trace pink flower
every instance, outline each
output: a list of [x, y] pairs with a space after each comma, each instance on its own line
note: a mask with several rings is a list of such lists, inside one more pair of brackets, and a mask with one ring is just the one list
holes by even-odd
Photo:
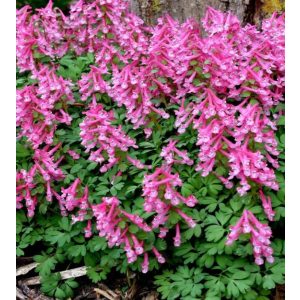
[[156, 257], [158, 262], [161, 264], [165, 263], [166, 260], [165, 259], [158, 251], [154, 246], [152, 249], [152, 251]]
[[230, 227], [230, 232], [227, 237], [226, 245], [230, 245], [236, 240], [237, 240], [242, 233], [250, 233], [250, 241], [253, 247], [253, 252], [256, 264], [260, 265], [264, 263], [263, 256], [270, 263], [274, 262], [273, 254], [273, 250], [270, 246], [270, 238], [272, 234], [270, 227], [265, 224], [260, 223], [255, 217], [251, 211], [244, 210], [243, 214], [239, 221], [238, 221], [236, 225]]
[[16, 189], [16, 203], [17, 209], [21, 209], [23, 206], [22, 201], [25, 200], [25, 204], [27, 209], [27, 213], [28, 217], [33, 217], [34, 213], [37, 203], [37, 197], [32, 195], [31, 194], [31, 190], [37, 186], [34, 182], [33, 184], [33, 178], [36, 172], [36, 168], [37, 167], [33, 166], [28, 173], [26, 170], [22, 170], [16, 174], [16, 182], [17, 180]]
[[[119, 159], [116, 155], [116, 149], [119, 149], [124, 152], [128, 151], [129, 147], [137, 148], [134, 140], [127, 136], [125, 134], [122, 130], [121, 126], [117, 127], [111, 125], [111, 123], [114, 119], [112, 112], [106, 112], [101, 104], [97, 104], [95, 98], [94, 98], [89, 110], [83, 114], [87, 115], [84, 120], [80, 125], [81, 130], [80, 134], [83, 146], [86, 148], [86, 152], [90, 152], [90, 160], [100, 163], [104, 163], [105, 159], [103, 153], [108, 154], [108, 163], [102, 166], [100, 170], [101, 172], [105, 172], [118, 162]], [[97, 150], [91, 150], [95, 148]]]
[[[144, 205], [144, 210], [147, 212], [155, 212], [158, 214], [153, 218], [152, 225], [153, 228], [158, 228], [162, 225], [168, 220], [169, 212], [173, 210], [177, 211], [176, 208], [179, 204], [184, 204], [190, 207], [194, 207], [198, 202], [194, 196], [184, 197], [178, 192], [175, 190], [176, 186], [181, 186], [182, 184], [178, 174], [172, 174], [169, 167], [165, 166], [156, 169], [153, 174], [147, 175], [144, 176], [143, 187], [143, 195], [145, 200]], [[164, 192], [163, 197], [159, 197], [159, 191]], [[191, 220], [189, 220], [189, 224], [193, 224]]]
[[175, 163], [176, 164], [184, 164], [191, 165], [193, 164], [193, 160], [191, 160], [188, 156], [187, 151], [182, 151], [178, 150], [175, 146], [177, 141], [173, 140], [169, 142], [167, 146], [163, 147], [162, 151], [160, 155], [162, 157], [163, 157], [167, 164], [171, 165]]
[[142, 264], [142, 273], [147, 273], [148, 271], [149, 265], [149, 261], [148, 254], [146, 251], [144, 254], [144, 260]]
[[87, 238], [88, 238], [92, 236], [92, 224], [91, 220], [88, 220], [86, 228], [84, 230], [86, 239]]
[[[144, 253], [143, 243], [133, 234], [128, 233], [128, 228], [131, 222], [136, 225], [142, 230], [145, 231], [151, 231], [151, 228], [144, 222], [142, 218], [128, 213], [119, 208], [120, 201], [115, 197], [104, 197], [102, 204], [92, 205], [93, 214], [96, 219], [96, 227], [99, 232], [99, 236], [105, 237], [107, 239], [109, 247], [124, 245], [124, 249], [129, 263], [135, 262], [138, 256]], [[121, 222], [125, 223], [125, 226], [118, 226]]]
[[174, 242], [174, 246], [177, 247], [179, 247], [181, 245], [181, 241], [180, 228], [179, 223], [177, 223], [176, 226], [176, 234], [174, 238], [173, 237]]
[[275, 213], [272, 209], [272, 205], [271, 198], [270, 196], [265, 196], [261, 188], [259, 191], [259, 194], [263, 205], [264, 211], [269, 220], [272, 221], [274, 220]]
[[144, 168], [149, 169], [153, 167], [146, 165], [145, 165], [140, 161], [137, 159], [135, 159], [131, 157], [128, 154], [126, 157], [129, 162], [137, 168], [140, 169], [146, 169]]
[[74, 151], [72, 150], [68, 150], [68, 154], [75, 160], [78, 160], [80, 157], [80, 155]]

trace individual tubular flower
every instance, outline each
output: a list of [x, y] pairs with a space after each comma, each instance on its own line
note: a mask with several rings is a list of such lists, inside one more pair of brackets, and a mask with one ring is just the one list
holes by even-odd
[[146, 232], [150, 232], [151, 231], [151, 227], [147, 224], [145, 223], [144, 219], [137, 215], [133, 214], [131, 214], [123, 210], [120, 210], [121, 213], [131, 222], [136, 225], [142, 230]]
[[169, 231], [169, 229], [167, 228], [161, 227], [160, 230], [160, 232], [158, 236], [160, 238], [165, 238], [166, 236]]
[[271, 242], [270, 243], [270, 238], [272, 234], [270, 227], [265, 224], [260, 223], [256, 217], [255, 217], [251, 211], [244, 210], [243, 215], [235, 225], [230, 227], [230, 232], [227, 237], [226, 245], [231, 245], [234, 241], [238, 239], [241, 234], [245, 233], [250, 234], [250, 241], [253, 247], [253, 252], [256, 264], [261, 266], [264, 262], [263, 258], [264, 256], [269, 263], [274, 263], [273, 251], [270, 246]]
[[[82, 145], [86, 148], [85, 152], [90, 153], [89, 159], [101, 164], [106, 160], [105, 156], [108, 155], [108, 163], [100, 168], [100, 172], [105, 172], [118, 162], [119, 158], [116, 153], [116, 150], [119, 149], [124, 152], [128, 151], [129, 147], [137, 148], [135, 141], [126, 135], [125, 134], [120, 126], [116, 127], [110, 124], [114, 120], [113, 111], [106, 112], [101, 104], [97, 104], [95, 98], [89, 107], [88, 111], [84, 113], [86, 116], [80, 126], [81, 131], [80, 136], [82, 140]], [[96, 148], [96, 151], [91, 149]]]
[[193, 228], [197, 225], [193, 219], [187, 215], [181, 210], [178, 208], [175, 209], [175, 210], [178, 214], [179, 215], [183, 218], [188, 225], [189, 227]]
[[275, 212], [274, 212], [272, 208], [272, 204], [271, 197], [269, 196], [265, 196], [261, 188], [259, 191], [259, 195], [262, 202], [263, 208], [266, 215], [269, 220], [270, 221], [274, 221]]
[[85, 237], [88, 238], [92, 236], [92, 224], [91, 220], [88, 220], [87, 223], [87, 225], [84, 230], [85, 234]]
[[76, 152], [72, 150], [68, 150], [67, 152], [74, 160], [78, 160], [80, 157], [80, 155]]
[[189, 158], [186, 149], [185, 151], [181, 151], [177, 149], [175, 145], [176, 145], [177, 141], [173, 140], [169, 142], [167, 146], [163, 147], [161, 152], [160, 156], [164, 158], [164, 159], [168, 165], [177, 164], [183, 164], [192, 165], [194, 161]]
[[127, 155], [126, 158], [132, 165], [139, 169], [150, 169], [153, 167], [148, 165], [143, 164], [140, 160], [132, 158], [131, 156]]
[[142, 266], [142, 273], [147, 273], [149, 268], [149, 257], [147, 252], [145, 252], [144, 254], [144, 258], [141, 268]]
[[[147, 175], [144, 176], [143, 187], [143, 196], [145, 200], [144, 205], [144, 210], [147, 212], [156, 212], [157, 214], [152, 221], [152, 228], [158, 228], [162, 225], [165, 224], [168, 219], [168, 215], [171, 210], [176, 210], [176, 206], [180, 204], [184, 204], [190, 207], [194, 207], [197, 203], [197, 199], [192, 195], [188, 197], [183, 197], [180, 193], [175, 190], [176, 186], [181, 186], [182, 184], [178, 174], [171, 174], [169, 167], [164, 166], [160, 168], [157, 168], [153, 174]], [[188, 222], [189, 226], [191, 224]]]
[[173, 237], [174, 243], [174, 245], [175, 247], [179, 247], [181, 245], [181, 241], [180, 226], [178, 222], [176, 225], [176, 234], [174, 238]]
[[165, 263], [166, 260], [165, 259], [159, 251], [154, 247], [153, 246], [152, 251], [156, 257], [158, 262], [161, 264]]

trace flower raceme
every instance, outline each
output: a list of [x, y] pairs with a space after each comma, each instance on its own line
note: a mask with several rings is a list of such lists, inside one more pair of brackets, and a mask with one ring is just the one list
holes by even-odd
[[52, 201], [53, 191], [54, 191], [51, 186], [51, 182], [57, 180], [62, 180], [64, 177], [62, 170], [58, 167], [59, 163], [63, 160], [63, 156], [58, 160], [54, 162], [54, 155], [61, 145], [59, 144], [50, 150], [49, 149], [49, 144], [42, 149], [36, 149], [33, 158], [34, 163], [28, 172], [23, 169], [18, 172], [16, 176], [17, 186], [16, 188], [17, 192], [17, 208], [22, 208], [23, 206], [21, 202], [25, 199], [28, 216], [31, 217], [34, 215], [35, 208], [37, 204], [37, 195], [31, 196], [31, 190], [36, 187], [35, 176], [41, 176], [45, 184], [46, 188], [46, 199], [51, 202]]
[[270, 238], [272, 234], [270, 227], [265, 224], [260, 223], [251, 211], [244, 210], [243, 214], [239, 221], [235, 225], [230, 228], [230, 232], [227, 238], [226, 244], [230, 245], [239, 238], [240, 234], [250, 234], [250, 241], [253, 247], [253, 252], [256, 264], [261, 266], [264, 262], [263, 258], [264, 256], [269, 263], [274, 263], [273, 251], [270, 245], [271, 243]]
[[[119, 159], [116, 153], [117, 148], [124, 152], [128, 151], [129, 147], [137, 148], [134, 140], [127, 136], [125, 134], [122, 130], [121, 126], [117, 127], [112, 126], [111, 123], [114, 119], [112, 110], [108, 113], [106, 112], [101, 104], [97, 104], [94, 97], [94, 100], [90, 106], [88, 111], [84, 113], [86, 117], [80, 125], [81, 130], [80, 134], [83, 146], [86, 148], [86, 152], [90, 152], [90, 156], [89, 159], [101, 164], [106, 160], [102, 153], [105, 152], [108, 156], [108, 163], [100, 168], [100, 172], [105, 172], [117, 163]], [[93, 148], [97, 148], [97, 150], [92, 150]]]
[[167, 146], [163, 147], [162, 151], [160, 155], [162, 157], [163, 157], [167, 164], [182, 164], [193, 165], [193, 160], [192, 160], [189, 158], [186, 150], [184, 151], [180, 151], [180, 150], [176, 148], [176, 141], [170, 141]]
[[[20, 170], [17, 174], [17, 209], [22, 208], [24, 199], [29, 218], [33, 216], [39, 197], [44, 197], [50, 202], [56, 197], [63, 216], [77, 210], [72, 217], [73, 222], [88, 222], [84, 233], [88, 239], [95, 230], [92, 222], [95, 218], [98, 233], [107, 239], [109, 246], [123, 246], [130, 263], [136, 261], [139, 255], [143, 255], [142, 272], [148, 272], [150, 257], [143, 244], [128, 228], [133, 224], [142, 232], [159, 231], [158, 238], [165, 238], [171, 227], [168, 221], [171, 213], [176, 214], [190, 227], [195, 227], [195, 222], [184, 210], [196, 206], [199, 201], [192, 195], [185, 197], [177, 190], [183, 184], [176, 168], [180, 165], [188, 165], [204, 176], [214, 174], [229, 189], [234, 188], [242, 197], [254, 187], [258, 187], [260, 199], [267, 218], [271, 221], [275, 218], [270, 197], [264, 194], [263, 189], [279, 190], [274, 171], [279, 167], [277, 144], [275, 136], [277, 115], [273, 113], [284, 98], [284, 15], [275, 15], [264, 21], [260, 31], [251, 25], [242, 26], [235, 16], [208, 8], [202, 23], [205, 33], [196, 21], [188, 20], [182, 24], [168, 16], [161, 17], [155, 26], [147, 27], [142, 20], [128, 11], [128, 3], [124, 0], [113, 0], [77, 1], [72, 4], [68, 17], [55, 7], [51, 0], [47, 6], [32, 13], [30, 7], [26, 6], [17, 11], [17, 65], [20, 72], [29, 72], [31, 78], [28, 84], [17, 91], [17, 116], [18, 138], [25, 137], [34, 152], [29, 170]], [[60, 155], [59, 149], [69, 145], [58, 143], [57, 128], [71, 127], [70, 105], [84, 106], [84, 118], [79, 126], [81, 142], [90, 160], [100, 165], [100, 172], [104, 173], [125, 160], [134, 169], [145, 172], [142, 184], [145, 212], [152, 214], [151, 226], [140, 216], [126, 212], [117, 198], [107, 194], [99, 204], [91, 204], [89, 200], [90, 187], [77, 177], [70, 186], [57, 191], [55, 181], [62, 181], [66, 175], [58, 165], [64, 163], [65, 157]], [[98, 94], [107, 94], [114, 105], [125, 109], [126, 121], [135, 131], [142, 129], [146, 140], [164, 119], [174, 119], [175, 135], [165, 141], [160, 153], [162, 164], [152, 169], [150, 162], [143, 163], [138, 153], [140, 145], [124, 131], [121, 125], [114, 125], [114, 111], [99, 100]], [[243, 233], [250, 233], [256, 264], [262, 264], [264, 256], [268, 262], [273, 262], [272, 251], [269, 245], [271, 232], [268, 226], [260, 223], [250, 210], [245, 210], [240, 220], [231, 230], [226, 244], [232, 243]], [[59, 59], [70, 53], [78, 56], [92, 53], [96, 60], [78, 80], [71, 80], [59, 75]], [[192, 157], [176, 140], [191, 131], [196, 132], [197, 138], [194, 146], [198, 149], [198, 157]], [[180, 223], [175, 224], [174, 246], [181, 245]], [[31, 191], [42, 181], [46, 195], [31, 195]], [[153, 246], [150, 250], [160, 263], [164, 263], [166, 258]], [[75, 160], [82, 158], [78, 151], [67, 148], [66, 153]], [[220, 166], [226, 171], [220, 173]], [[128, 153], [134, 149], [136, 154]]]

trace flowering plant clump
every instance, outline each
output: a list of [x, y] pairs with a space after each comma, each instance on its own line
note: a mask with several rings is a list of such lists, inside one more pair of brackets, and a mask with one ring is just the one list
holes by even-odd
[[43, 292], [58, 298], [69, 298], [78, 284], [72, 279], [63, 283], [52, 272], [57, 264], [71, 261], [75, 264], [82, 262], [88, 267], [88, 276], [95, 282], [104, 279], [113, 267], [123, 273], [129, 269], [145, 273], [156, 270], [156, 282], [163, 299], [231, 299], [267, 299], [268, 290], [283, 282], [283, 248], [282, 225], [284, 214], [284, 145], [284, 15], [274, 15], [263, 22], [261, 30], [249, 24], [243, 27], [235, 16], [208, 8], [201, 25], [191, 19], [181, 24], [169, 16], [162, 17], [154, 27], [148, 27], [135, 15], [130, 13], [126, 0], [75, 1], [67, 16], [50, 1], [47, 6], [33, 12], [28, 5], [17, 11], [17, 193], [18, 255], [24, 255], [27, 247], [39, 242], [48, 250], [34, 258], [41, 264], [37, 268], [43, 279]]

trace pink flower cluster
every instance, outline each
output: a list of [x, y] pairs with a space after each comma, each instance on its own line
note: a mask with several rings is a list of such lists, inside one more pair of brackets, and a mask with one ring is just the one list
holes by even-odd
[[[198, 138], [197, 143], [200, 147], [199, 158], [199, 162], [196, 169], [202, 173], [202, 176], [206, 176], [213, 171], [223, 161], [217, 158], [217, 154], [227, 158], [229, 170], [229, 178], [222, 180], [227, 187], [232, 188], [231, 180], [236, 177], [240, 180], [241, 186], [236, 189], [242, 196], [250, 189], [249, 180], [271, 188], [275, 190], [278, 190], [274, 169], [279, 166], [275, 157], [280, 154], [276, 149], [277, 143], [274, 133], [276, 128], [274, 123], [263, 114], [260, 106], [256, 104], [249, 104], [244, 108], [245, 101], [236, 106], [227, 103], [223, 100], [217, 97], [210, 89], [206, 89], [203, 100], [199, 104], [190, 102], [185, 109], [182, 105], [177, 113], [177, 120], [175, 125], [180, 133], [184, 132], [189, 125], [193, 123], [193, 128], [198, 131]], [[251, 145], [257, 144], [257, 151], [250, 150]], [[239, 114], [237, 118], [234, 115]], [[268, 167], [269, 163], [272, 167]]]
[[[120, 201], [115, 197], [104, 197], [102, 203], [97, 205], [92, 206], [93, 213], [96, 219], [96, 227], [99, 232], [99, 236], [104, 237], [107, 239], [109, 247], [120, 246], [121, 244], [125, 245], [124, 249], [129, 263], [136, 261], [138, 256], [144, 253], [143, 242], [138, 240], [136, 236], [128, 231], [128, 227], [131, 223], [135, 224], [142, 230], [148, 232], [152, 230], [143, 220], [143, 219], [135, 215], [127, 213], [119, 208]], [[119, 226], [120, 222], [126, 222], [124, 228]], [[146, 269], [146, 265], [144, 268]]]
[[27, 213], [30, 218], [34, 215], [35, 208], [37, 204], [37, 197], [31, 195], [31, 191], [36, 185], [37, 184], [33, 183], [33, 179], [36, 169], [36, 167], [32, 167], [28, 173], [26, 170], [22, 170], [16, 174], [16, 180], [17, 184], [16, 191], [16, 205], [17, 209], [19, 209], [23, 207], [22, 201], [25, 200], [26, 206], [28, 213]]
[[[94, 97], [94, 100], [89, 107], [89, 110], [84, 113], [86, 117], [80, 125], [81, 132], [79, 133], [82, 140], [82, 145], [86, 148], [86, 152], [90, 152], [90, 156], [89, 159], [101, 164], [106, 160], [105, 153], [108, 157], [108, 163], [99, 168], [101, 172], [105, 172], [117, 163], [119, 159], [116, 153], [116, 149], [119, 149], [124, 152], [128, 151], [129, 147], [137, 148], [134, 140], [127, 136], [125, 134], [122, 130], [121, 126], [117, 127], [112, 126], [111, 123], [114, 120], [113, 111], [106, 112], [101, 104], [97, 104]], [[97, 148], [97, 150], [92, 150], [93, 148]]]
[[177, 141], [173, 140], [169, 142], [167, 146], [163, 147], [161, 152], [160, 156], [164, 158], [164, 159], [168, 165], [177, 164], [182, 164], [193, 165], [193, 160], [190, 159], [186, 150], [182, 151], [176, 148], [175, 144], [176, 146]]
[[36, 85], [29, 85], [20, 90], [17, 90], [16, 124], [21, 127], [19, 137], [24, 136], [31, 142], [33, 148], [36, 149], [44, 143], [51, 145], [53, 142], [53, 137], [58, 123], [63, 123], [67, 125], [71, 124], [71, 118], [64, 108], [68, 102], [70, 103], [74, 102], [74, 100], [71, 89], [72, 85], [70, 81], [65, 80], [61, 77], [56, 76], [54, 69], [50, 69], [45, 66], [40, 66], [39, 71], [35, 70], [32, 73], [32, 77], [39, 83]]
[[19, 172], [17, 172], [16, 176], [17, 184], [16, 189], [17, 199], [16, 197], [17, 205], [18, 210], [23, 207], [22, 200], [25, 200], [26, 206], [28, 212], [28, 216], [31, 217], [34, 215], [35, 208], [37, 204], [37, 195], [31, 195], [32, 191], [36, 186], [35, 176], [41, 175], [45, 183], [46, 193], [46, 198], [48, 201], [52, 201], [52, 196], [55, 192], [51, 187], [51, 182], [55, 180], [61, 180], [65, 177], [62, 170], [58, 166], [64, 157], [62, 156], [56, 161], [54, 161], [54, 156], [57, 150], [60, 148], [61, 144], [57, 144], [57, 145], [49, 151], [49, 144], [42, 149], [36, 149], [33, 158], [34, 164], [28, 172], [23, 169]]
[[[181, 204], [185, 204], [189, 207], [194, 207], [198, 202], [196, 198], [192, 195], [188, 197], [184, 197], [176, 190], [176, 186], [181, 186], [182, 184], [178, 174], [172, 174], [169, 167], [164, 166], [160, 168], [156, 168], [154, 173], [149, 175], [145, 175], [143, 183], [144, 209], [147, 212], [155, 212], [156, 214], [152, 221], [152, 228], [160, 228], [159, 238], [164, 238], [169, 230], [164, 225], [168, 220], [170, 211], [174, 211], [182, 217], [190, 227], [194, 227], [197, 225], [192, 218], [188, 216], [181, 210], [177, 206]], [[175, 245], [180, 245], [180, 237], [179, 228], [176, 228], [176, 234]]]
[[253, 247], [253, 252], [255, 259], [255, 263], [258, 265], [262, 265], [264, 262], [263, 258], [264, 256], [269, 263], [274, 263], [274, 258], [272, 255], [274, 250], [270, 247], [271, 241], [270, 243], [270, 238], [272, 234], [270, 227], [265, 224], [260, 223], [251, 211], [244, 210], [243, 215], [235, 225], [230, 227], [230, 232], [227, 239], [226, 245], [230, 245], [236, 240], [237, 240], [242, 233], [250, 234], [250, 241]]

